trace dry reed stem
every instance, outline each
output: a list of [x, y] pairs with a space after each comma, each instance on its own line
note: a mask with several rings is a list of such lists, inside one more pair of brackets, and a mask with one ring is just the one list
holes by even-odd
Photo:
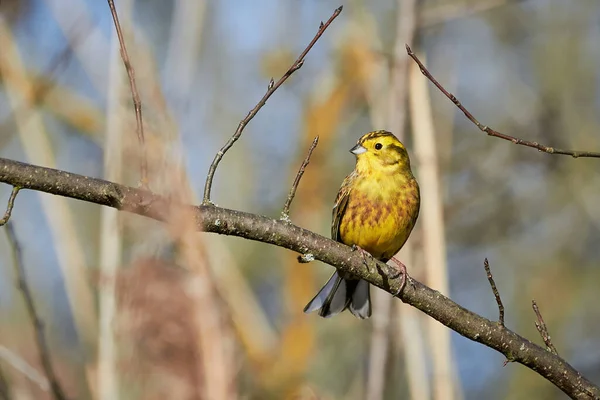
[[[123, 261], [122, 257], [123, 245], [118, 213], [113, 210], [102, 208], [100, 218], [99, 267], [104, 280], [103, 284], [99, 286], [99, 319], [100, 331], [98, 347], [97, 395], [100, 400], [118, 400], [120, 396], [118, 362], [118, 347], [115, 329], [115, 324], [117, 312], [116, 281], [119, 268]], [[107, 92], [107, 106], [106, 125], [104, 135], [104, 175], [106, 179], [118, 182], [123, 181], [123, 156], [124, 138], [128, 130], [128, 126], [123, 101], [126, 89], [119, 52], [120, 40], [117, 33], [113, 32], [111, 40], [111, 52], [109, 62], [109, 78]], [[126, 0], [120, 3], [122, 15], [125, 19], [129, 20], [134, 1]]]
[[[392, 132], [402, 141], [406, 141], [405, 123], [408, 112], [407, 96], [408, 80], [408, 63], [401, 61], [401, 54], [400, 43], [411, 42], [415, 34], [418, 11], [418, 5], [416, 0], [398, 0], [396, 6], [396, 28], [394, 52], [394, 62], [392, 66], [388, 94], [388, 102], [384, 106], [387, 110], [387, 121], [386, 128]], [[374, 299], [373, 328], [369, 361], [369, 368], [367, 380], [367, 398], [377, 400], [384, 398], [387, 374], [386, 370], [388, 363], [392, 326], [390, 322], [393, 298], [386, 293], [375, 290], [373, 294]]]
[[[49, 226], [65, 285], [76, 328], [79, 336], [88, 351], [95, 346], [97, 334], [97, 321], [92, 292], [87, 279], [85, 257], [75, 223], [76, 219], [65, 198], [54, 196], [40, 196], [41, 205]], [[0, 18], [0, 69], [9, 103], [15, 112], [14, 118], [17, 125], [17, 132], [27, 159], [49, 167], [56, 167], [56, 162], [49, 136], [40, 113], [33, 109], [34, 85], [27, 73], [11, 32], [4, 20]], [[24, 104], [29, 105], [30, 109], [25, 109]]]
[[22, 374], [39, 387], [43, 392], [48, 392], [50, 388], [49, 382], [45, 376], [32, 366], [25, 360], [6, 347], [0, 344], [0, 359]]
[[[425, 81], [420, 78], [418, 70], [412, 62], [410, 67], [410, 102], [412, 127], [415, 151], [415, 160], [418, 167], [418, 177], [421, 190], [421, 211], [419, 217], [423, 231], [423, 251], [428, 285], [435, 288], [444, 294], [448, 296], [449, 287], [446, 257], [446, 248], [443, 212], [443, 201], [437, 153], [436, 140], [434, 129], [431, 106]], [[433, 398], [437, 400], [446, 399], [450, 400], [455, 398], [454, 371], [450, 332], [442, 325], [433, 320], [428, 320], [429, 340], [429, 345], [433, 367], [433, 379], [434, 385]]]

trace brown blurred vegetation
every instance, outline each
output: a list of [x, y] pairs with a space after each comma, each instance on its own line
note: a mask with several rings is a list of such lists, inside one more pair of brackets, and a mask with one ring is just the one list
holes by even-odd
[[[98, 340], [116, 344], [117, 359], [106, 372], [116, 378], [121, 398], [222, 398], [357, 399], [365, 397], [371, 324], [343, 314], [327, 321], [301, 312], [305, 304], [333, 271], [322, 263], [298, 264], [294, 253], [241, 239], [197, 234], [183, 216], [169, 227], [119, 214], [108, 230], [102, 229], [100, 207], [60, 199], [69, 219], [52, 219], [52, 207], [42, 205], [47, 195], [26, 192], [19, 195], [13, 217], [40, 312], [46, 323], [54, 363], [63, 386], [72, 398], [98, 398], [99, 361]], [[442, 190], [450, 295], [458, 303], [491, 319], [498, 315], [483, 267], [484, 256], [488, 258], [507, 311], [507, 326], [540, 344], [530, 299], [538, 302], [559, 354], [591, 380], [600, 383], [600, 290], [600, 194], [599, 161], [547, 155], [483, 135], [429, 84], [430, 105], [435, 133]], [[339, 2], [328, 0], [228, 2], [136, 1], [121, 17], [143, 102], [153, 190], [197, 203], [210, 160], [266, 89], [269, 79], [280, 76]], [[600, 50], [600, 5], [597, 1], [427, 0], [420, 2], [414, 48], [426, 52], [429, 69], [482, 122], [499, 131], [552, 146], [600, 151]], [[373, 115], [379, 92], [371, 93], [393, 65], [397, 1], [342, 1], [346, 9], [309, 55], [304, 66], [272, 97], [224, 160], [215, 177], [214, 201], [222, 206], [278, 217], [290, 184], [313, 137], [321, 138], [290, 210], [293, 222], [329, 236], [332, 203], [342, 178], [354, 167], [348, 150], [362, 133], [376, 128]], [[0, 145], [2, 156], [95, 176], [106, 176], [107, 166], [121, 165], [120, 182], [135, 185], [139, 168], [134, 116], [120, 58], [111, 40], [112, 30], [108, 6], [77, 0], [1, 1], [0, 94]], [[502, 366], [502, 356], [453, 333], [454, 399], [559, 399], [565, 396], [535, 373], [519, 365]], [[40, 371], [30, 326], [16, 288], [6, 241], [0, 241], [3, 257], [0, 285], [0, 344]], [[385, 398], [408, 398], [409, 365], [402, 356], [410, 345], [395, 327], [389, 334], [392, 346], [385, 379]], [[101, 313], [99, 295], [113, 283], [117, 294], [114, 336], [95, 338], [80, 323]], [[3, 357], [0, 369], [15, 399], [42, 399], [51, 397]], [[118, 235], [122, 250], [114, 253], [119, 273], [109, 277], [101, 270], [102, 238]], [[422, 245], [426, 232], [417, 224], [410, 272], [424, 280]], [[422, 385], [436, 385], [427, 347], [419, 360], [427, 369]], [[415, 323], [421, 335], [428, 335], [424, 316], [418, 316]], [[105, 148], [114, 126], [119, 148]], [[41, 136], [46, 144], [31, 140], [36, 125]], [[11, 188], [1, 187], [1, 198], [7, 198]], [[84, 279], [64, 279], [77, 271]], [[73, 262], [72, 254], [81, 254], [81, 263]], [[76, 293], [92, 298], [88, 305]]]

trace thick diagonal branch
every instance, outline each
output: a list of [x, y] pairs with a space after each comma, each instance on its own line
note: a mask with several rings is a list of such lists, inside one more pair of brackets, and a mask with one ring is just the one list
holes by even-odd
[[[378, 271], [373, 265], [366, 266], [362, 256], [347, 246], [292, 224], [268, 217], [212, 206], [195, 206], [169, 203], [167, 199], [142, 189], [137, 189], [98, 179], [0, 158], [0, 182], [27, 189], [35, 190], [112, 207], [162, 221], [168, 220], [170, 208], [176, 206], [189, 207], [193, 210], [199, 230], [226, 235], [230, 235], [280, 246], [302, 254], [311, 254], [316, 259], [336, 267], [343, 272], [350, 273], [390, 293], [397, 293], [401, 279], [370, 271]], [[508, 360], [520, 363], [537, 372], [574, 399], [600, 399], [600, 388], [585, 378], [564, 360], [503, 326], [478, 315], [462, 307], [443, 295], [413, 279], [413, 285], [407, 285], [400, 295], [401, 300], [415, 307], [465, 337], [483, 344], [505, 355]], [[385, 264], [375, 261], [371, 261], [378, 264], [380, 271], [387, 271]]]

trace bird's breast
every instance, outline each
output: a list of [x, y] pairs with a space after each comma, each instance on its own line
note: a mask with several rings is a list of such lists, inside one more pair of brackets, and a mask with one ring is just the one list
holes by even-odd
[[414, 179], [399, 181], [380, 181], [374, 180], [358, 182], [350, 194], [346, 208], [340, 222], [340, 238], [343, 243], [360, 247], [379, 259], [389, 259], [401, 248], [408, 238], [417, 219], [420, 201], [418, 185]]

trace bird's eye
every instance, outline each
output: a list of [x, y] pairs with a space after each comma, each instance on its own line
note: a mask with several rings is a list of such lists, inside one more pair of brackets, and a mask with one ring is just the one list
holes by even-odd
[[381, 143], [376, 143], [375, 148], [377, 150], [378, 150], [382, 149], [383, 145]]

